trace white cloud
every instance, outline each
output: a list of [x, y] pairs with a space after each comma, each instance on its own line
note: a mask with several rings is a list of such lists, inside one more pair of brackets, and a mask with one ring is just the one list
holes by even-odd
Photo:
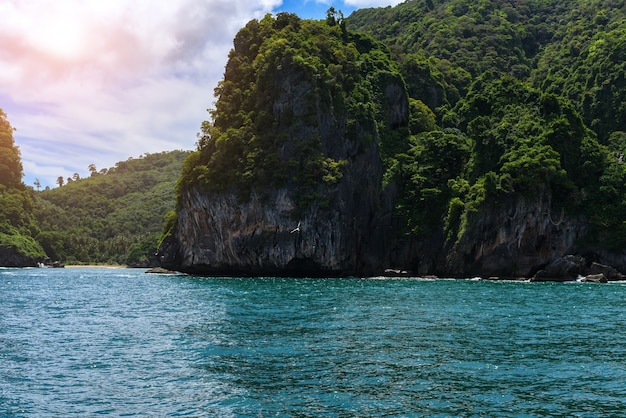
[[86, 174], [89, 163], [105, 169], [119, 161], [148, 152], [177, 149], [193, 149], [201, 120], [208, 118], [205, 110], [213, 105], [213, 89], [221, 78], [234, 35], [249, 19], [261, 17], [280, 4], [280, 0], [249, 1], [245, 0], [106, 0], [59, 0], [54, 2], [42, 0], [0, 0], [0, 14], [4, 23], [0, 26], [0, 104], [17, 130], [14, 135], [21, 152], [27, 184], [39, 178], [44, 185], [54, 186], [57, 176], [70, 176], [75, 172]]

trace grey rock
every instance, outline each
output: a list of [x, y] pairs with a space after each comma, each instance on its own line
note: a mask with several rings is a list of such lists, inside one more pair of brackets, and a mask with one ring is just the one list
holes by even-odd
[[588, 275], [582, 278], [581, 281], [582, 282], [603, 283], [607, 283], [608, 281], [607, 277], [602, 273], [597, 273], [599, 274], [594, 274]]
[[543, 269], [537, 272], [532, 279], [532, 281], [571, 281], [575, 280], [585, 272], [586, 261], [582, 256], [566, 255], [566, 256], [555, 259]]
[[594, 261], [585, 273], [589, 276], [598, 275], [600, 274], [605, 277], [607, 281], [616, 281], [623, 280], [624, 276], [616, 269], [613, 267], [602, 264], [595, 262]]
[[476, 215], [467, 231], [460, 239], [444, 252], [444, 258], [438, 263], [449, 270], [444, 273], [457, 276], [464, 275], [469, 276], [532, 277], [534, 273], [558, 258], [574, 252], [576, 240], [587, 232], [586, 219], [568, 216], [564, 213], [552, 214], [552, 195], [547, 189], [539, 192], [539, 198], [533, 200], [517, 196], [493, 203], [490, 207], [487, 203]]

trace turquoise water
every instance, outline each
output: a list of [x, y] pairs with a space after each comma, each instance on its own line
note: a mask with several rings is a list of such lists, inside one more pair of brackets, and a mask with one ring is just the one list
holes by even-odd
[[560, 284], [456, 280], [362, 279], [223, 279], [149, 275], [131, 269], [0, 269], [0, 417], [98, 416], [330, 416], [626, 416], [626, 284]]

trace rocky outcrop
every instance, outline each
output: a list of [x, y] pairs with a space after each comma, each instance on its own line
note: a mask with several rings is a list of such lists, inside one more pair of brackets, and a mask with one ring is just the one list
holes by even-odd
[[537, 272], [530, 281], [543, 281], [560, 282], [577, 280], [583, 282], [588, 282], [605, 283], [609, 281], [619, 281], [625, 278], [618, 270], [613, 267], [595, 262], [590, 262], [582, 256], [566, 255], [566, 256], [555, 259], [543, 269]]
[[[481, 137], [490, 138], [501, 118], [480, 114], [505, 103], [523, 87], [508, 80], [483, 80], [503, 95], [487, 103], [478, 88], [448, 121], [460, 132], [472, 125], [477, 131], [455, 145], [457, 173], [471, 171], [478, 179], [436, 174], [450, 168], [445, 158], [418, 159], [429, 153], [441, 154], [443, 137], [410, 136], [407, 86], [386, 53], [367, 38], [299, 23], [296, 16], [280, 15], [274, 21], [252, 22], [238, 34], [218, 95], [213, 124], [205, 123], [198, 151], [183, 171], [175, 225], [159, 250], [160, 265], [170, 270], [209, 275], [273, 275], [288, 276], [407, 275], [459, 277], [485, 277], [575, 280], [581, 274], [607, 277], [614, 272], [589, 270], [591, 261], [626, 269], [626, 258], [577, 247], [589, 225], [582, 210], [568, 212], [567, 202], [555, 202], [550, 188], [575, 184], [565, 180], [565, 168], [574, 174], [576, 157], [560, 158], [568, 167], [559, 167], [560, 146], [575, 154], [577, 144], [565, 147], [560, 135], [545, 131], [545, 144], [530, 148], [528, 161], [509, 151], [522, 152], [527, 141], [523, 136], [511, 138], [517, 145], [498, 139], [482, 144], [479, 152], [470, 148]], [[531, 119], [544, 112], [554, 120], [572, 121], [571, 132], [584, 132], [574, 116], [528, 89], [528, 97]], [[300, 40], [308, 29], [312, 40], [327, 32], [327, 42], [317, 48], [301, 47]], [[590, 251], [597, 256], [578, 259], [567, 254], [585, 254]], [[444, 213], [452, 201], [463, 210]], [[506, 173], [495, 171], [509, 157]], [[535, 111], [538, 102], [545, 103], [545, 110]], [[473, 196], [459, 196], [469, 187]], [[526, 168], [539, 174], [526, 177]], [[300, 49], [281, 47], [291, 42]], [[459, 211], [459, 221], [448, 218]], [[606, 263], [610, 258], [622, 264]]]
[[566, 255], [566, 256], [555, 259], [544, 268], [536, 273], [532, 279], [532, 281], [572, 281], [584, 274], [586, 267], [586, 261], [582, 256]]
[[484, 209], [476, 214], [469, 228], [449, 250], [445, 251], [439, 262], [441, 274], [460, 276], [469, 276], [530, 277], [554, 260], [576, 251], [576, 241], [586, 233], [586, 219], [569, 216], [563, 211], [554, 211], [552, 203], [552, 196], [548, 190], [543, 190], [537, 199], [527, 199], [518, 195], [504, 201], [485, 205]]
[[5, 267], [37, 267], [39, 259], [33, 257], [22, 254], [17, 249], [13, 248], [0, 247], [0, 266]]
[[[586, 252], [575, 243], [587, 231], [585, 218], [571, 217], [560, 211], [554, 217], [550, 194], [545, 190], [537, 201], [514, 197], [478, 213], [468, 229], [456, 244], [446, 244], [443, 235], [421, 242], [398, 237], [391, 214], [393, 199], [376, 184], [363, 184], [366, 170], [381, 170], [374, 144], [372, 149], [351, 159], [341, 182], [326, 194], [329, 205], [323, 208], [316, 204], [300, 212], [294, 199], [294, 185], [261, 193], [254, 192], [248, 201], [241, 202], [234, 193], [204, 193], [200, 188], [191, 188], [183, 193], [176, 229], [163, 243], [159, 255], [163, 268], [196, 274], [221, 275], [339, 276], [362, 275], [469, 277], [530, 278], [534, 281], [571, 281], [586, 277], [588, 281], [604, 282], [624, 279], [619, 270], [625, 267], [617, 255], [593, 253], [589, 256], [571, 255]], [[612, 260], [618, 269], [593, 260]]]
[[196, 188], [191, 188], [184, 193], [175, 232], [163, 242], [160, 253], [161, 265], [169, 269], [198, 274], [217, 275], [341, 276], [362, 275], [467, 277], [530, 278], [534, 281], [567, 281], [582, 280], [592, 282], [624, 280], [619, 270], [625, 267], [616, 254], [610, 260], [617, 261], [616, 268], [594, 260], [607, 260], [599, 254], [577, 247], [576, 242], [586, 231], [586, 220], [565, 215], [553, 216], [549, 197], [545, 192], [537, 202], [516, 198], [479, 213], [471, 226], [456, 244], [447, 247], [442, 238], [420, 243], [398, 238], [392, 226], [389, 206], [378, 200], [380, 189], [372, 185], [360, 187], [361, 169], [369, 164], [355, 162], [346, 170], [343, 180], [328, 196], [330, 205], [323, 208], [316, 204], [299, 214], [290, 187], [274, 190], [266, 194], [253, 193], [249, 201], [241, 202], [234, 193], [207, 194]]
[[[296, 205], [287, 189], [276, 190], [269, 197], [253, 193], [249, 202], [239, 202], [234, 194], [227, 193], [207, 195], [195, 188], [184, 193], [176, 233], [166, 239], [161, 249], [161, 263], [165, 268], [203, 274], [235, 275], [278, 275], [299, 276], [367, 274], [377, 269], [375, 254], [381, 249], [377, 247], [378, 241], [372, 231], [377, 231], [372, 202], [359, 198], [346, 200], [356, 195], [335, 192], [331, 199], [333, 203], [330, 208], [321, 208], [316, 204], [296, 218]], [[346, 176], [348, 184], [353, 180], [350, 176]]]
[[[310, 51], [302, 49], [295, 58], [292, 50], [274, 49], [263, 56], [251, 56], [267, 38], [250, 41], [258, 23], [252, 22], [236, 39], [235, 48], [225, 75], [239, 74], [228, 83], [237, 84], [238, 90], [222, 89], [218, 109], [227, 108], [226, 103], [236, 103], [238, 111], [251, 102], [247, 119], [217, 117], [214, 123], [224, 132], [239, 132], [221, 141], [240, 141], [233, 150], [243, 149], [244, 157], [234, 163], [248, 158], [249, 166], [238, 167], [233, 176], [241, 179], [247, 169], [254, 178], [243, 187], [234, 181], [232, 188], [212, 189], [192, 176], [180, 191], [176, 223], [171, 233], [163, 242], [159, 251], [160, 264], [167, 269], [197, 274], [220, 275], [338, 276], [381, 274], [386, 266], [384, 260], [392, 202], [385, 199], [382, 185], [383, 171], [382, 150], [388, 137], [409, 125], [408, 97], [403, 79], [383, 53], [371, 58], [365, 56], [380, 47], [368, 40], [359, 41], [358, 49], [337, 31], [328, 33], [336, 51], [327, 56], [326, 46], [316, 49], [318, 56], [304, 59]], [[284, 38], [305, 30], [294, 16], [280, 15], [271, 27], [265, 27], [267, 34], [280, 30], [285, 25], [292, 25], [294, 32], [281, 34], [281, 41], [268, 41], [267, 48], [277, 48]], [[276, 162], [292, 170], [284, 179], [274, 181], [267, 172], [274, 168], [260, 163], [250, 155], [270, 152]], [[222, 149], [215, 143], [210, 143], [200, 151], [207, 162]], [[274, 56], [283, 56], [279, 64], [258, 67], [256, 73], [248, 73], [254, 66]], [[315, 66], [317, 62], [336, 62], [332, 72]], [[341, 75], [339, 61], [353, 67], [350, 74]], [[262, 148], [250, 146], [254, 136]], [[354, 59], [345, 60], [344, 54], [356, 54]], [[237, 95], [245, 91], [246, 103]], [[356, 65], [360, 55], [364, 69]], [[239, 65], [247, 60], [255, 65]]]
[[354, 158], [344, 172], [341, 182], [324, 197], [329, 206], [321, 207], [317, 202], [302, 212], [297, 206], [294, 186], [252, 193], [249, 200], [242, 202], [231, 192], [207, 194], [197, 187], [184, 192], [178, 214], [178, 222], [173, 234], [166, 239], [160, 249], [161, 265], [169, 269], [201, 274], [222, 275], [334, 276], [341, 275], [374, 274], [382, 269], [378, 255], [383, 251], [379, 220], [379, 205], [380, 185], [364, 182], [364, 170], [381, 171], [377, 150], [373, 149]]
[[600, 273], [598, 274], [594, 274], [586, 276], [581, 279], [581, 282], [598, 283], [607, 283], [608, 279], [604, 274]]
[[[345, 120], [336, 120], [332, 113], [318, 106], [314, 125], [301, 127], [290, 135], [297, 139], [319, 137], [324, 157], [337, 161], [346, 161], [335, 183], [329, 184], [322, 182], [307, 193], [321, 196], [310, 204], [302, 206], [300, 185], [290, 182], [280, 187], [271, 186], [250, 192], [249, 198], [241, 198], [236, 191], [206, 193], [201, 186], [195, 185], [183, 191], [179, 202], [178, 221], [171, 235], [165, 239], [159, 253], [162, 266], [169, 269], [198, 274], [219, 275], [339, 276], [380, 274], [385, 267], [381, 255], [385, 252], [384, 233], [385, 213], [392, 211], [382, 203], [382, 162], [380, 156], [378, 134], [374, 127], [357, 126], [360, 136], [374, 138], [368, 143], [347, 138]], [[274, 111], [274, 119], [280, 122], [285, 114], [299, 115], [305, 107], [292, 92], [307, 82], [297, 81], [297, 75], [286, 74], [279, 85], [282, 93], [277, 95]], [[407, 97], [398, 79], [384, 89], [389, 124], [406, 125], [408, 121]], [[294, 143], [286, 142], [281, 148], [281, 158], [288, 159], [294, 157]]]
[[592, 262], [590, 266], [586, 269], [585, 273], [587, 276], [594, 275], [601, 275], [605, 277], [609, 281], [619, 281], [624, 280], [624, 275], [615, 268], [611, 266], [606, 265], [595, 262]]

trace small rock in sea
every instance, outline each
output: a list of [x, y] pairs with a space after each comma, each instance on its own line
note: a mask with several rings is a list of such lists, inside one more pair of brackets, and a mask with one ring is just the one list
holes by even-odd
[[154, 267], [156, 268], [151, 268], [146, 271], [146, 273], [153, 274], [174, 274], [177, 272], [160, 267]]
[[607, 277], [602, 273], [598, 273], [600, 274], [594, 274], [588, 275], [583, 278], [582, 278], [581, 282], [603, 283], [607, 283], [608, 281]]
[[385, 276], [390, 277], [407, 277], [411, 274], [407, 271], [398, 269], [386, 269], [384, 273]]

